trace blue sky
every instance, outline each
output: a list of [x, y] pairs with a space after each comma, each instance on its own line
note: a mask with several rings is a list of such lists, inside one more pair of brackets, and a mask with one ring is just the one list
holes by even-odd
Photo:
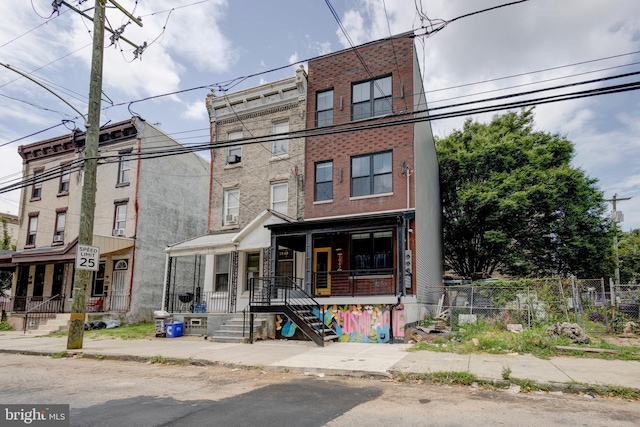
[[[441, 31], [415, 39], [430, 107], [613, 75], [639, 71], [640, 52], [640, 8], [635, 0], [534, 0], [462, 18], [444, 25], [446, 20], [509, 2], [505, 0], [330, 0], [350, 39], [358, 44], [400, 33], [431, 25]], [[138, 1], [122, 0], [118, 3], [142, 18], [143, 28], [128, 24], [123, 35], [136, 44], [149, 43], [140, 60], [133, 57], [133, 48], [125, 43], [105, 49], [102, 123], [129, 119], [128, 102], [168, 93], [179, 93], [131, 104], [131, 110], [186, 144], [208, 141], [208, 119], [204, 102], [207, 92], [237, 78], [279, 68], [285, 68], [238, 82], [232, 91], [293, 75], [297, 62], [350, 46], [324, 0], [174, 0]], [[640, 93], [633, 91], [536, 106], [537, 128], [566, 136], [576, 147], [575, 165], [597, 180], [606, 197], [633, 197], [617, 206], [624, 214], [623, 230], [640, 227]], [[62, 5], [60, 15], [51, 16], [51, 0], [3, 0], [0, 4], [0, 62], [27, 72], [61, 95], [77, 109], [86, 112], [91, 54], [91, 23]], [[0, 150], [0, 187], [20, 177], [22, 165], [17, 146], [68, 133], [73, 124], [61, 125], [78, 114], [41, 87], [0, 66]], [[433, 121], [434, 134], [442, 137], [462, 125], [465, 117]], [[0, 194], [0, 211], [17, 214], [19, 197], [17, 192]], [[128, 20], [114, 8], [107, 13], [111, 27], [117, 28]], [[584, 87], [588, 88], [640, 80], [638, 75], [625, 79]], [[78, 7], [92, 14], [93, 1], [83, 1]], [[10, 142], [56, 125], [54, 129], [14, 142]], [[492, 114], [470, 116], [479, 121], [489, 121]], [[75, 125], [84, 131], [82, 120], [75, 119]]]

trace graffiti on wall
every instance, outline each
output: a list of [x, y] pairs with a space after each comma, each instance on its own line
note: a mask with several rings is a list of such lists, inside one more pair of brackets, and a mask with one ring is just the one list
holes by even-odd
[[[394, 337], [404, 337], [404, 329], [405, 321], [403, 305], [396, 307], [392, 310], [390, 305], [378, 304], [374, 305], [346, 305], [342, 306], [334, 305], [324, 305], [324, 314], [315, 308], [314, 314], [335, 330], [338, 336], [338, 340], [344, 342], [385, 343], [390, 341], [392, 331]], [[284, 338], [296, 339], [301, 333], [294, 323], [285, 316], [278, 315], [276, 319], [276, 326], [277, 334]], [[393, 322], [390, 321], [393, 315]]]

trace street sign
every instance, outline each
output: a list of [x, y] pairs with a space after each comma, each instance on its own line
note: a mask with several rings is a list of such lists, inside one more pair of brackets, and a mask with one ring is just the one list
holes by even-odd
[[76, 263], [75, 268], [81, 270], [85, 270], [98, 271], [99, 267], [99, 248], [93, 246], [79, 245], [77, 246]]

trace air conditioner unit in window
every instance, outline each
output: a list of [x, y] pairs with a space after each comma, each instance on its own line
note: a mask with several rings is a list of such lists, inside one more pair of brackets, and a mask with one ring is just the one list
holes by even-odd
[[227, 158], [227, 164], [235, 164], [240, 162], [241, 160], [241, 156], [235, 155], [228, 155]]
[[124, 236], [125, 234], [125, 230], [123, 229], [114, 229], [113, 232], [113, 236]]
[[54, 235], [53, 238], [53, 242], [63, 242], [64, 240], [64, 236], [62, 235]]
[[225, 223], [226, 225], [233, 224], [237, 224], [238, 220], [238, 219], [237, 215], [226, 215], [225, 218]]

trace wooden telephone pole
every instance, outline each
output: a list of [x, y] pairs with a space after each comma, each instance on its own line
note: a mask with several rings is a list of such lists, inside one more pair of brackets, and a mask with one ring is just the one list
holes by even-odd
[[612, 203], [612, 219], [614, 223], [614, 237], [613, 248], [614, 252], [615, 272], [615, 283], [619, 285], [620, 283], [620, 271], [619, 266], [618, 247], [617, 228], [617, 224], [622, 221], [622, 212], [617, 211], [617, 202], [620, 201], [630, 200], [631, 197], [622, 198], [618, 198], [616, 192], [612, 199], [604, 200]]
[[[93, 44], [89, 96], [89, 100], [85, 146], [84, 177], [78, 240], [78, 246], [91, 246], [93, 242], [93, 234], [95, 207], [95, 196], [97, 185], [97, 161], [99, 145], [101, 96], [102, 92], [102, 82], [106, 0], [95, 0], [95, 4], [93, 20]], [[90, 270], [81, 269], [76, 266], [74, 278], [73, 293], [67, 349], [82, 349], [86, 307], [87, 292], [90, 284], [91, 274]], [[139, 21], [127, 13], [114, 1], [110, 0], [114, 5], [142, 27]], [[70, 7], [66, 2], [62, 1], [66, 5]]]

